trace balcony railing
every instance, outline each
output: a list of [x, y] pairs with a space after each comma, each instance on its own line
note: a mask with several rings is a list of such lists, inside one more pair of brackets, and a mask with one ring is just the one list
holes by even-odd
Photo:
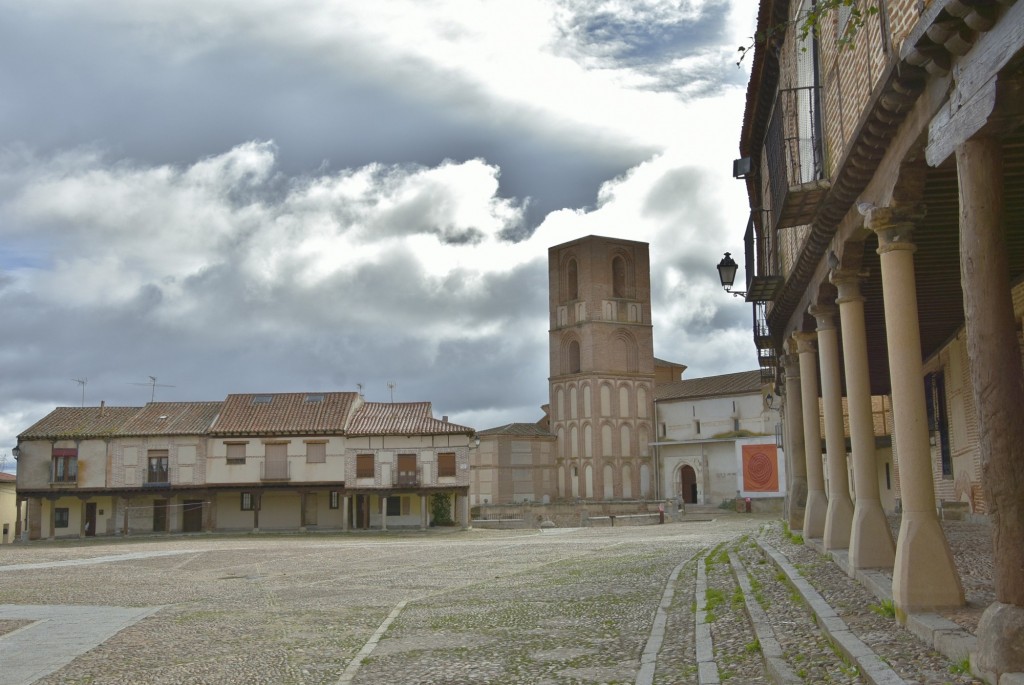
[[761, 384], [775, 384], [777, 377], [777, 352], [766, 319], [766, 302], [756, 302], [753, 311], [753, 336], [757, 348], [761, 379]]
[[285, 481], [290, 480], [290, 463], [286, 461], [276, 462], [272, 461], [268, 462], [266, 461], [261, 464], [260, 480], [265, 481]]
[[773, 238], [774, 232], [766, 232], [763, 228], [763, 214], [752, 213], [748, 222], [744, 238], [745, 249], [746, 297], [747, 302], [763, 302], [773, 300], [783, 283], [779, 265], [777, 243]]
[[50, 480], [50, 485], [73, 485], [77, 484], [77, 474], [53, 474]]
[[769, 226], [772, 230], [810, 223], [830, 187], [825, 180], [819, 85], [780, 90], [767, 128], [763, 154], [767, 169], [770, 206]]
[[419, 487], [421, 480], [421, 470], [418, 466], [414, 471], [399, 471], [397, 475], [396, 484], [399, 487]]

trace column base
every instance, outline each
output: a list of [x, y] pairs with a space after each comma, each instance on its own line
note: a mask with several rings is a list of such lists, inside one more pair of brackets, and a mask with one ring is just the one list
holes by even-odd
[[812, 538], [822, 538], [825, 530], [825, 524], [828, 507], [828, 500], [823, 490], [811, 490], [808, 492], [803, 524], [803, 536], [805, 540]]
[[842, 549], [847, 549], [849, 545], [853, 518], [853, 504], [847, 495], [839, 497], [831, 497], [828, 502], [823, 543], [825, 550]]
[[1024, 673], [1024, 607], [1003, 603], [996, 601], [989, 605], [981, 616], [977, 631], [978, 648], [976, 655], [976, 665], [982, 672], [999, 676], [1005, 673]]
[[895, 560], [895, 545], [887, 518], [879, 500], [858, 499], [855, 504], [849, 549], [849, 572], [852, 578], [856, 570], [874, 568], [892, 568]]
[[893, 574], [893, 599], [898, 620], [904, 624], [908, 613], [945, 607], [955, 607], [964, 605], [964, 594], [947, 541], [933, 512], [904, 512], [897, 542]]

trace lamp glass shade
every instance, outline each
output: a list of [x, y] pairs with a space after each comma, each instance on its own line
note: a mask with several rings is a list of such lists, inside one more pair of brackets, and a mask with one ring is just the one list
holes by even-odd
[[726, 252], [724, 257], [717, 266], [720, 276], [720, 280], [723, 287], [728, 288], [733, 286], [738, 265], [731, 257], [730, 253]]

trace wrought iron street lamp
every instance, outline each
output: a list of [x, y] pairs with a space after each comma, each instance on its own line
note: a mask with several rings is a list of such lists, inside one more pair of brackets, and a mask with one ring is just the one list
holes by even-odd
[[735, 291], [731, 289], [734, 283], [736, 273], [739, 265], [731, 257], [731, 253], [725, 251], [725, 256], [717, 265], [721, 283], [726, 292], [738, 297], [746, 297], [747, 293], [740, 291]]

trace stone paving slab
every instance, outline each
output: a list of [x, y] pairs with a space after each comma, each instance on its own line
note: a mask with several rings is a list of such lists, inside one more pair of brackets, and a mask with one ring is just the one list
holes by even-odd
[[86, 606], [0, 605], [0, 619], [31, 620], [31, 624], [0, 637], [0, 685], [28, 685], [68, 664], [75, 658], [107, 640], [122, 630], [160, 610], [161, 607], [131, 608]]

